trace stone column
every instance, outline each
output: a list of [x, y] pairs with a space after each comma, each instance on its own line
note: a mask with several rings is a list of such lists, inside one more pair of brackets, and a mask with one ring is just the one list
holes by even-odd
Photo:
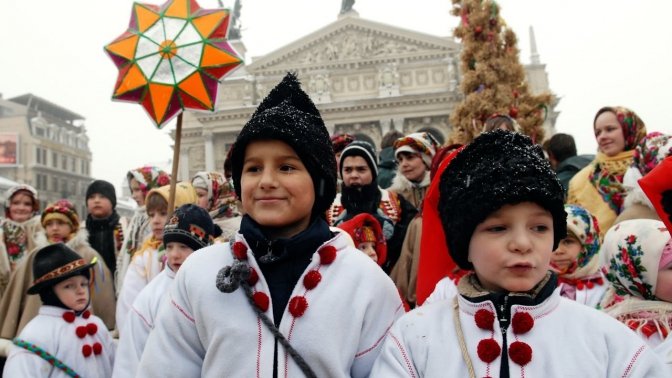
[[214, 153], [213, 136], [213, 131], [209, 129], [205, 129], [201, 132], [204, 140], [205, 152], [205, 170], [209, 172], [214, 171]]
[[387, 134], [391, 128], [392, 119], [388, 118], [386, 118], [380, 120], [381, 130], [381, 135], [383, 135], [383, 136]]
[[187, 181], [191, 179], [189, 172], [189, 147], [182, 147], [180, 151], [179, 161], [178, 180], [181, 181]]

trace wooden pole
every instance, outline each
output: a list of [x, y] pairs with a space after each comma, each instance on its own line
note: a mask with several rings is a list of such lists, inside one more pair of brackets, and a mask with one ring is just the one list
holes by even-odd
[[172, 164], [172, 170], [171, 175], [169, 196], [168, 207], [168, 216], [170, 217], [174, 211], [175, 197], [177, 178], [179, 162], [180, 145], [181, 141], [181, 136], [182, 122], [183, 112], [179, 112], [177, 119], [177, 122], [175, 134], [175, 139]]

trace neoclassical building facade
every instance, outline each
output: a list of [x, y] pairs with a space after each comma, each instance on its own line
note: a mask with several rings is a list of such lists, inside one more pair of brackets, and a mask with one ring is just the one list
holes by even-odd
[[[251, 116], [258, 104], [288, 71], [296, 72], [304, 89], [316, 104], [331, 134], [346, 132], [371, 142], [378, 147], [383, 135], [393, 128], [407, 134], [416, 131], [430, 131], [443, 143], [450, 132], [449, 115], [460, 99], [460, 44], [455, 42], [452, 37], [439, 37], [376, 22], [359, 17], [354, 10], [339, 16], [337, 20], [310, 34], [253, 61], [228, 76], [220, 86], [216, 113], [185, 113], [180, 152], [179, 180], [190, 179], [198, 170], [221, 171], [226, 154], [241, 128]], [[540, 63], [532, 35], [532, 62], [526, 68], [530, 88], [536, 93], [550, 90], [544, 65]], [[558, 113], [551, 109], [545, 126], [551, 136]], [[240, 54], [246, 53], [242, 41], [233, 41]]]

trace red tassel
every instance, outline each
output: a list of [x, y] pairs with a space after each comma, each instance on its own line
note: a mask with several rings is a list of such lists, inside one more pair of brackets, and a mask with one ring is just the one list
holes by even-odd
[[641, 332], [648, 338], [652, 336], [657, 330], [655, 325], [651, 323], [647, 323], [641, 328]]
[[87, 327], [83, 326], [80, 326], [76, 328], [76, 334], [80, 339], [85, 337], [87, 334]]
[[268, 310], [270, 302], [268, 295], [262, 292], [257, 292], [253, 294], [253, 299], [258, 308], [263, 312], [265, 312]]
[[102, 352], [102, 345], [99, 343], [97, 342], [93, 344], [93, 353], [96, 355], [100, 355]]
[[295, 317], [301, 317], [305, 312], [308, 307], [308, 303], [305, 297], [301, 296], [294, 296], [289, 302], [289, 312]]
[[532, 351], [531, 347], [527, 344], [519, 341], [515, 341], [510, 345], [509, 350], [509, 355], [511, 360], [517, 364], [523, 366], [530, 362], [532, 357]]
[[532, 316], [527, 312], [518, 312], [513, 315], [512, 322], [512, 327], [515, 334], [522, 334], [526, 333], [532, 329], [534, 325], [534, 320]]
[[304, 278], [303, 282], [306, 289], [310, 290], [314, 288], [320, 283], [321, 279], [321, 275], [319, 271], [315, 270], [310, 270], [312, 271], [308, 272]]
[[250, 268], [250, 276], [247, 281], [248, 282], [250, 286], [255, 286], [259, 279], [259, 276], [255, 269], [254, 268]]
[[97, 332], [97, 325], [93, 323], [90, 323], [86, 325], [87, 333], [90, 335], [95, 335]]
[[492, 331], [495, 318], [494, 314], [491, 310], [481, 309], [475, 313], [475, 321], [477, 326], [481, 329]]
[[247, 247], [244, 243], [240, 242], [235, 242], [233, 245], [232, 249], [234, 257], [239, 260], [246, 260], [247, 258]]
[[320, 260], [321, 264], [326, 265], [330, 264], [335, 260], [336, 254], [336, 248], [332, 246], [326, 246], [319, 250]]
[[85, 357], [89, 357], [92, 353], [92, 348], [90, 345], [86, 344], [82, 346], [82, 353], [84, 356]]
[[70, 323], [74, 322], [75, 318], [75, 314], [72, 312], [64, 312], [62, 316], [65, 322]]
[[501, 355], [501, 349], [497, 341], [492, 338], [488, 339], [484, 339], [480, 341], [477, 347], [477, 354], [481, 360], [487, 363], [491, 363]]

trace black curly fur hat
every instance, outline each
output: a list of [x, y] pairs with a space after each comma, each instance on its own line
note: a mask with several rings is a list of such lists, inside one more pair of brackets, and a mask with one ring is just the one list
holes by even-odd
[[283, 141], [293, 148], [310, 174], [313, 182], [315, 193], [315, 201], [312, 212], [313, 218], [317, 215], [323, 216], [335, 198], [337, 181], [336, 174], [336, 161], [330, 137], [318, 110], [310, 98], [301, 88], [297, 77], [292, 73], [288, 73], [260, 104], [251, 118], [242, 129], [233, 146], [232, 157], [232, 177], [236, 193], [240, 199], [241, 178], [245, 151], [247, 145], [254, 140], [274, 139]]
[[490, 215], [505, 205], [512, 205], [524, 202], [533, 202], [550, 212], [553, 219], [555, 249], [561, 239], [566, 238], [566, 213], [564, 209], [564, 196], [563, 189], [549, 163], [544, 157], [541, 147], [532, 143], [530, 138], [518, 133], [500, 130], [496, 130], [479, 136], [453, 159], [440, 178], [439, 188], [440, 192], [439, 211], [451, 257], [463, 269], [473, 269], [473, 265], [468, 261], [468, 250], [471, 237], [476, 227]]

